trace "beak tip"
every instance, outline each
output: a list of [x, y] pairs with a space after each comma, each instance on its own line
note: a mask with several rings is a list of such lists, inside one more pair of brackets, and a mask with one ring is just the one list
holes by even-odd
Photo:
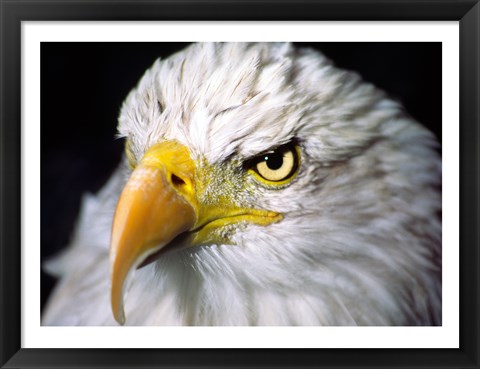
[[123, 307], [120, 307], [116, 308], [114, 307], [112, 308], [114, 317], [118, 324], [123, 326], [124, 325], [126, 321]]
[[117, 283], [112, 283], [111, 292], [111, 310], [113, 314], [114, 319], [121, 325], [125, 325], [125, 317], [123, 301], [123, 277], [120, 284], [121, 286], [120, 288]]
[[125, 323], [126, 322], [125, 317], [123, 313], [123, 310], [121, 314], [118, 318], [117, 316], [117, 321], [119, 324], [119, 325], [123, 326]]

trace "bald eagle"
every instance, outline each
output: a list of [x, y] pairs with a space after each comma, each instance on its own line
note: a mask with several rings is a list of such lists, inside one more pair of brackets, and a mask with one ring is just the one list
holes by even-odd
[[441, 161], [435, 136], [404, 113], [401, 106], [355, 73], [338, 69], [318, 51], [282, 43], [197, 43], [164, 60], [157, 60], [127, 97], [118, 118], [118, 135], [125, 139], [125, 157], [100, 193], [84, 196], [79, 219], [69, 247], [44, 267], [60, 279], [41, 319], [44, 325], [441, 325]]

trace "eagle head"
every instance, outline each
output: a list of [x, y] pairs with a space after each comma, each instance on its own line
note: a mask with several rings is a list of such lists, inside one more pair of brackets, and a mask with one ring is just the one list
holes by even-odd
[[108, 188], [112, 210], [109, 255], [110, 290], [102, 293], [109, 294], [113, 316], [120, 324], [251, 325], [428, 325], [441, 324], [441, 165], [435, 136], [403, 113], [401, 106], [354, 73], [338, 69], [318, 51], [280, 43], [198, 43], [164, 60], [157, 60], [125, 100], [119, 117], [118, 132], [125, 140], [125, 158]]

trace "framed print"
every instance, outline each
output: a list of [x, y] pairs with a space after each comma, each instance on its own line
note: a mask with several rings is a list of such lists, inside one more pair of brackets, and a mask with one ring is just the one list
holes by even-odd
[[1, 367], [28, 367], [447, 367], [478, 368], [478, 189], [479, 9], [478, 1], [310, 2], [114, 2], [2, 2], [1, 199]]

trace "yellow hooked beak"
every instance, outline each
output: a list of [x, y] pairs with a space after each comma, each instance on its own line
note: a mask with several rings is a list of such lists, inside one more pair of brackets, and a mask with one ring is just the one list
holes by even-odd
[[193, 245], [208, 243], [214, 230], [225, 225], [243, 221], [264, 225], [278, 221], [282, 218], [280, 214], [262, 210], [240, 208], [233, 205], [229, 206], [212, 204], [206, 205], [199, 203], [198, 199], [201, 186], [196, 185], [196, 168], [187, 148], [175, 141], [165, 141], [150, 148], [132, 173], [120, 196], [114, 216], [110, 249], [111, 279], [111, 302], [114, 318], [121, 324], [125, 323], [123, 300], [125, 284], [130, 272], [134, 270], [150, 256], [163, 248], [181, 233], [191, 231]]

